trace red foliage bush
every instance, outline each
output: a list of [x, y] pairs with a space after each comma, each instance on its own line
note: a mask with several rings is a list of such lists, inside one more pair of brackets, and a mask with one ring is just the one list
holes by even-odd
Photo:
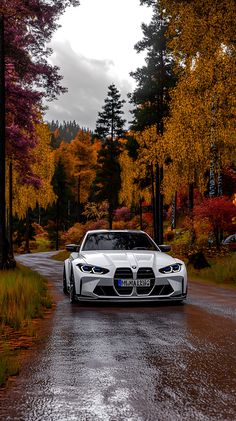
[[233, 229], [233, 218], [236, 217], [236, 207], [225, 195], [220, 197], [210, 198], [205, 198], [200, 205], [196, 206], [193, 212], [196, 219], [202, 219], [207, 218], [211, 225], [213, 230], [220, 229], [224, 230], [228, 230]]
[[114, 215], [114, 221], [123, 221], [125, 222], [130, 220], [131, 215], [130, 211], [127, 207], [123, 207], [115, 210]]

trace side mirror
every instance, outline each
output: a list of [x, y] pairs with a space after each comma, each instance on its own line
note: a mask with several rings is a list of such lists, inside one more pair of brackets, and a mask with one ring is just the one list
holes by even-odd
[[162, 252], [167, 252], [171, 251], [171, 246], [169, 245], [158, 245], [158, 246]]
[[80, 247], [80, 245], [76, 244], [70, 244], [66, 245], [66, 250], [72, 252], [78, 252]]

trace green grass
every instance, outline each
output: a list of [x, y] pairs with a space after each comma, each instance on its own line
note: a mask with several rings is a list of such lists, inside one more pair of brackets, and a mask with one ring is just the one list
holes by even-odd
[[29, 336], [31, 331], [33, 335], [34, 330], [30, 328], [30, 324], [33, 318], [42, 317], [44, 309], [52, 307], [52, 300], [48, 292], [47, 281], [40, 275], [18, 264], [15, 270], [4, 271], [0, 271], [0, 329], [1, 333], [0, 346], [0, 385], [4, 384], [8, 376], [13, 374], [17, 374], [19, 370], [19, 365], [12, 349], [8, 346], [5, 332], [7, 328], [11, 328], [11, 335], [23, 328], [27, 326], [27, 333]]
[[206, 268], [199, 270], [194, 269], [190, 266], [188, 266], [188, 277], [193, 280], [197, 280], [204, 281], [212, 283], [223, 286], [232, 286], [236, 287], [236, 253], [232, 253], [232, 254], [225, 256], [216, 257], [207, 259], [211, 266], [210, 268]]

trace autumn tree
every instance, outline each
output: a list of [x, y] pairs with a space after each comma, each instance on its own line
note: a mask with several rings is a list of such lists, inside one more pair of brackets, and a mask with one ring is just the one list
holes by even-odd
[[211, 182], [211, 196], [217, 194], [215, 186], [218, 182], [218, 194], [222, 194], [222, 169], [235, 163], [235, 132], [234, 128], [235, 114], [235, 89], [236, 85], [235, 64], [235, 45], [234, 41], [236, 6], [234, 0], [182, 1], [174, 2], [170, 0], [161, 0], [160, 3], [169, 19], [169, 46], [172, 50], [175, 61], [175, 66], [178, 77], [178, 84], [172, 93], [171, 112], [171, 117], [167, 120], [165, 137], [167, 148], [167, 153], [171, 159], [167, 176], [164, 182], [166, 191], [169, 193], [181, 188], [182, 184], [197, 185], [202, 192], [209, 190], [209, 174]]
[[[76, 136], [69, 144], [62, 142], [59, 148], [55, 151], [57, 162], [59, 158], [64, 166], [67, 178], [69, 181], [71, 193], [71, 213], [75, 214], [74, 221], [77, 222], [81, 222], [83, 208], [87, 201], [92, 183], [95, 177], [95, 167], [97, 160], [97, 154], [100, 147], [100, 142], [92, 141], [92, 134], [87, 130], [79, 129]], [[73, 209], [75, 203], [76, 205], [76, 210]]]
[[42, 102], [44, 98], [52, 100], [65, 90], [61, 85], [61, 78], [58, 67], [52, 65], [46, 60], [52, 52], [48, 45], [53, 33], [58, 27], [57, 21], [67, 6], [79, 4], [77, 0], [63, 0], [59, 2], [55, 0], [49, 2], [45, 0], [35, 0], [28, 2], [21, 2], [14, 0], [2, 0], [0, 7], [0, 15], [4, 24], [4, 39], [6, 95], [6, 128], [7, 150], [8, 156], [13, 154], [18, 166], [22, 169], [22, 180], [35, 183], [35, 176], [31, 181], [32, 172], [30, 168], [30, 159], [26, 158], [37, 142], [37, 137], [35, 131], [35, 125], [39, 120], [39, 111], [42, 107]]
[[122, 108], [125, 101], [121, 100], [121, 96], [117, 88], [113, 84], [108, 87], [108, 94], [101, 112], [98, 113], [98, 118], [96, 124], [96, 128], [95, 133], [101, 141], [101, 148], [98, 154], [98, 159], [96, 177], [92, 187], [92, 191], [90, 199], [97, 202], [107, 200], [109, 205], [108, 213], [109, 223], [109, 227], [112, 228], [113, 212], [118, 205], [119, 201], [119, 191], [121, 186], [120, 171], [120, 165], [118, 159], [121, 148], [121, 144], [119, 140], [124, 132], [124, 128], [125, 120], [122, 118], [123, 112]]
[[[31, 154], [32, 170], [36, 177], [40, 180], [40, 184], [36, 186], [29, 183], [21, 184], [21, 174], [19, 173], [17, 165], [14, 160], [11, 160], [13, 165], [13, 175], [12, 186], [14, 194], [13, 197], [13, 215], [17, 216], [19, 219], [23, 219], [26, 215], [28, 208], [35, 209], [37, 205], [44, 209], [56, 199], [51, 183], [54, 172], [54, 155], [50, 145], [51, 136], [47, 125], [46, 123], [36, 124], [35, 131], [37, 138], [37, 143]], [[7, 177], [7, 193], [9, 190], [9, 177]], [[9, 202], [8, 195], [7, 196], [7, 203]]]
[[[28, 245], [28, 239], [27, 232], [29, 233], [29, 226], [30, 222], [29, 218], [30, 210], [34, 210], [35, 208], [44, 209], [55, 201], [56, 197], [51, 184], [54, 171], [54, 157], [53, 152], [50, 146], [51, 136], [47, 125], [42, 122], [41, 124], [36, 124], [35, 131], [37, 138], [37, 143], [35, 147], [31, 152], [32, 171], [40, 182], [36, 187], [33, 183], [22, 184], [21, 177], [16, 163], [13, 159], [7, 160], [7, 168], [6, 187], [6, 197], [8, 220], [8, 225], [11, 231], [12, 220], [11, 222], [12, 215], [19, 220], [26, 220], [26, 241]], [[9, 237], [10, 247], [12, 251], [12, 235], [10, 230]], [[29, 244], [27, 247], [27, 251], [29, 251]]]
[[6, 267], [8, 262], [6, 234], [4, 225], [5, 217], [5, 144], [7, 139], [7, 150], [8, 156], [14, 157], [22, 176], [22, 182], [32, 183], [36, 185], [41, 183], [32, 172], [30, 157], [30, 151], [36, 145], [37, 137], [34, 128], [38, 120], [38, 112], [42, 105], [42, 99], [46, 97], [53, 100], [63, 89], [60, 84], [61, 77], [58, 73], [58, 68], [51, 65], [47, 62], [47, 58], [51, 51], [46, 45], [50, 40], [53, 33], [57, 27], [57, 19], [68, 5], [79, 4], [76, 0], [49, 1], [41, 0], [34, 0], [30, 2], [20, 2], [16, 0], [2, 0], [0, 7], [0, 95], [1, 99], [0, 126], [1, 147], [0, 154], [0, 268]]

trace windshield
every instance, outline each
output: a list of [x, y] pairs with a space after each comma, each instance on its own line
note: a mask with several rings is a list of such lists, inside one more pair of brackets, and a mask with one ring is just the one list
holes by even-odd
[[84, 251], [101, 250], [158, 250], [155, 244], [148, 236], [143, 233], [129, 233], [123, 232], [109, 233], [97, 233], [89, 234], [86, 239], [83, 249]]

